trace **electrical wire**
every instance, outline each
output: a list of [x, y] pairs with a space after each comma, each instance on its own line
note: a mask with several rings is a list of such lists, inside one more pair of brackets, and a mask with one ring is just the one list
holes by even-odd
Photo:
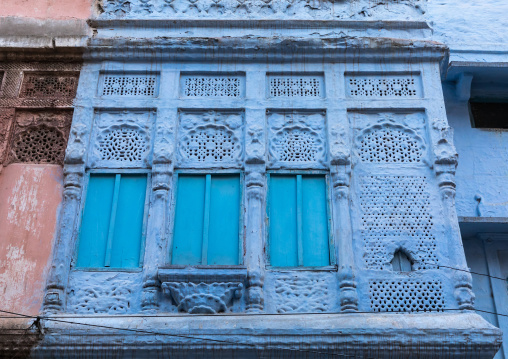
[[[0, 316], [0, 319], [15, 319], [21, 317], [34, 319], [34, 323], [28, 328], [24, 329], [26, 331], [32, 328], [36, 322], [42, 320], [93, 327], [115, 330], [127, 331], [145, 334], [164, 336], [168, 336], [180, 338], [225, 344], [244, 345], [248, 346], [259, 347], [258, 344], [243, 343], [224, 340], [215, 339], [150, 331], [138, 329], [126, 328], [121, 328], [97, 324], [75, 322], [56, 318], [48, 316], [32, 316], [0, 309], [0, 313], [10, 314], [12, 316]], [[240, 313], [231, 313], [214, 315], [215, 317], [222, 316], [226, 317], [231, 316], [269, 316], [316, 315], [335, 315], [339, 314], [343, 315], [352, 314], [421, 314], [421, 312], [395, 311], [379, 312], [362, 312], [356, 311], [351, 313], [337, 312], [299, 313], [254, 313], [250, 314]], [[330, 353], [312, 350], [305, 350], [299, 349], [268, 346], [264, 349], [294, 351], [325, 355], [330, 356], [355, 358], [358, 356], [336, 353]], [[177, 315], [159, 314], [161, 315], [121, 315], [120, 318], [150, 318], [155, 317], [159, 318], [170, 317], [198, 317], [202, 316], [210, 317], [210, 315], [203, 314]], [[507, 279], [486, 274], [443, 265], [435, 263], [421, 262], [422, 263], [435, 266], [437, 269], [444, 268], [470, 273], [500, 280], [507, 281]], [[72, 315], [63, 317], [66, 319], [88, 319], [111, 318], [114, 316], [98, 316], [94, 315], [90, 316], [80, 316]], [[480, 309], [474, 309], [474, 311], [489, 314], [508, 317], [508, 314], [498, 313]], [[463, 311], [460, 309], [448, 309], [443, 308], [436, 312], [455, 311]]]
[[502, 280], [506, 282], [508, 279], [508, 278], [503, 278], [495, 276], [490, 275], [488, 274], [480, 273], [468, 270], [458, 268], [442, 265], [437, 263], [423, 262], [419, 262], [421, 263], [436, 266], [438, 270], [440, 268], [445, 268], [463, 272], [469, 273], [473, 274], [487, 277], [495, 279]]
[[[116, 330], [127, 331], [146, 334], [154, 335], [175, 337], [179, 338], [197, 340], [208, 342], [212, 342], [224, 344], [243, 345], [259, 348], [260, 344], [249, 343], [245, 343], [223, 340], [191, 336], [178, 334], [174, 334], [136, 329], [114, 327], [105, 325], [85, 323], [81, 323], [63, 320], [45, 316], [32, 316], [19, 313], [2, 310], [0, 312], [19, 316], [30, 319], [41, 320], [45, 320], [62, 323], [80, 325], [99, 328]], [[272, 350], [293, 351], [316, 354], [346, 358], [358, 358], [358, 356], [338, 353], [330, 353], [312, 350], [288, 348], [268, 345], [262, 349]], [[97, 317], [89, 316], [90, 317], [83, 316], [83, 318], [93, 319]], [[28, 329], [29, 329], [34, 325], [32, 324]], [[112, 315], [108, 318], [114, 317]], [[370, 359], [374, 358], [366, 358]]]

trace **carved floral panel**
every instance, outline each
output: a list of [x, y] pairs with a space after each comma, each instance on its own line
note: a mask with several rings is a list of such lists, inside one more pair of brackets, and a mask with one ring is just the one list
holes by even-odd
[[326, 312], [332, 310], [333, 307], [332, 298], [335, 294], [336, 289], [333, 284], [333, 278], [325, 273], [307, 273], [302, 272], [298, 273], [281, 273], [274, 277], [274, 298], [277, 313], [287, 313], [298, 312], [305, 313]]
[[326, 150], [325, 114], [322, 112], [308, 112], [289, 111], [285, 112], [270, 112], [268, 115], [269, 143], [270, 165], [275, 168], [285, 167], [290, 168], [319, 168], [326, 167]]
[[90, 165], [92, 167], [114, 167], [118, 168], [129, 167], [145, 167], [149, 166], [151, 162], [152, 136], [152, 126], [154, 114], [148, 111], [133, 111], [117, 111], [99, 112], [95, 119], [94, 130], [92, 135]]
[[139, 305], [140, 281], [140, 276], [132, 273], [128, 273], [72, 272], [68, 288], [67, 306], [68, 312], [80, 314], [125, 314], [133, 312]]
[[243, 149], [244, 136], [243, 131], [244, 116], [243, 112], [237, 111], [218, 111], [213, 110], [203, 111], [184, 111], [180, 113], [180, 118], [178, 140], [178, 160], [181, 166], [186, 167], [231, 167], [240, 166], [242, 162], [244, 150]]
[[33, 163], [48, 163], [63, 164], [72, 117], [72, 110], [29, 110], [25, 111], [16, 111], [15, 118], [10, 134], [9, 153], [8, 163], [18, 162]]

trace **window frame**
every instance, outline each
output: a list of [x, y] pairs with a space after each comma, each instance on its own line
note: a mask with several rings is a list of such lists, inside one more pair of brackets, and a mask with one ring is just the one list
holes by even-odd
[[[85, 176], [82, 193], [82, 198], [79, 210], [79, 216], [76, 225], [75, 233], [74, 254], [71, 263], [71, 270], [76, 271], [101, 272], [142, 272], [143, 270], [147, 231], [149, 206], [151, 202], [150, 193], [151, 195], [151, 169], [88, 169], [85, 174]], [[147, 183], [145, 196], [141, 242], [139, 266], [134, 268], [102, 267], [77, 267], [77, 263], [83, 217], [86, 204], [89, 183], [91, 174], [125, 174], [129, 175], [134, 174], [146, 174], [147, 178]]]
[[[330, 175], [328, 170], [301, 170], [297, 169], [293, 170], [281, 169], [283, 170], [267, 170], [266, 173], [267, 180], [266, 199], [265, 221], [266, 227], [265, 233], [266, 243], [266, 258], [265, 269], [272, 271], [337, 271], [337, 266], [335, 252], [334, 237], [333, 239], [332, 205], [331, 201], [332, 197], [330, 182]], [[271, 175], [303, 175], [301, 176], [314, 175], [318, 176], [320, 175], [325, 177], [326, 191], [327, 214], [329, 259], [330, 264], [326, 266], [292, 266], [284, 267], [271, 265], [270, 224], [270, 220], [269, 216], [270, 210], [270, 179]]]
[[[223, 169], [219, 170], [215, 169], [179, 169], [174, 171], [172, 198], [171, 199], [171, 209], [169, 225], [170, 231], [168, 245], [166, 252], [168, 256], [165, 267], [172, 268], [183, 268], [187, 267], [202, 268], [244, 268], [244, 258], [243, 254], [244, 250], [244, 220], [245, 208], [246, 208], [244, 195], [245, 191], [244, 187], [245, 183], [245, 175], [243, 169]], [[222, 175], [239, 175], [240, 187], [239, 219], [238, 250], [238, 264], [232, 265], [211, 265], [207, 264], [191, 265], [172, 264], [172, 257], [175, 229], [176, 207], [178, 190], [179, 176], [182, 175], [199, 175], [204, 176], [209, 175], [213, 176]]]

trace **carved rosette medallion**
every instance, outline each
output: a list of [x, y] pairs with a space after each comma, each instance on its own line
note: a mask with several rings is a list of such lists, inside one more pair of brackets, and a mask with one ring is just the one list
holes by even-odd
[[48, 163], [63, 164], [72, 117], [72, 111], [66, 110], [58, 110], [54, 111], [16, 111], [15, 119], [11, 133], [11, 140], [9, 146], [9, 163], [17, 162], [34, 163]]
[[268, 113], [270, 166], [275, 168], [286, 167], [290, 168], [309, 167], [322, 168], [326, 167], [325, 132], [325, 113], [288, 111], [290, 112], [272, 112]]
[[113, 111], [99, 113], [96, 119], [96, 124], [92, 139], [92, 155], [90, 161], [91, 167], [146, 167], [150, 165], [151, 159], [151, 125], [153, 121], [151, 112], [146, 111]]
[[180, 113], [180, 122], [178, 142], [178, 160], [180, 164], [185, 167], [233, 167], [241, 165], [243, 158], [243, 112], [235, 111], [188, 111]]

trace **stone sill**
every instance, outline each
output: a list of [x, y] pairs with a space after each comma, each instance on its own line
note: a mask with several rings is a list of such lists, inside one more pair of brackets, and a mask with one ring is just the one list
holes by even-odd
[[313, 356], [307, 351], [317, 351], [330, 354], [346, 354], [358, 357], [385, 358], [434, 358], [438, 357], [457, 358], [492, 358], [502, 343], [502, 332], [488, 323], [480, 316], [472, 312], [455, 312], [428, 314], [398, 314], [376, 313], [258, 315], [241, 314], [235, 315], [208, 315], [126, 316], [91, 316], [87, 317], [63, 316], [50, 317], [59, 321], [42, 319], [43, 336], [32, 352], [38, 358], [48, 358], [57, 351], [65, 350], [77, 357], [81, 351], [89, 355], [95, 352], [105, 358], [122, 353], [138, 357], [160, 353], [172, 353], [172, 358], [206, 357], [207, 349], [213, 348], [220, 358], [235, 357], [247, 358], [280, 353], [295, 358]]

